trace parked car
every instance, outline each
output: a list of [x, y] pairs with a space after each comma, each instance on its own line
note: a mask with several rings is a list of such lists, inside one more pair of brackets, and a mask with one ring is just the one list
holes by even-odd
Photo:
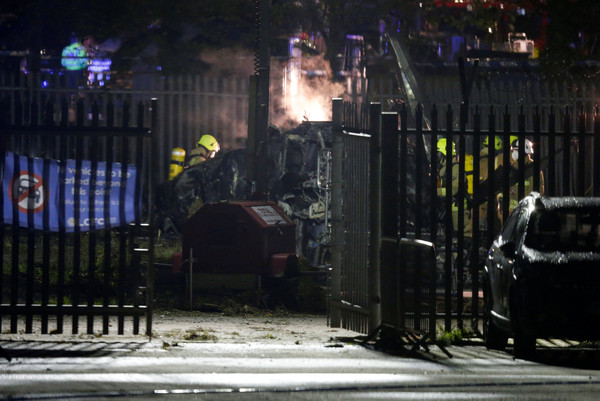
[[600, 197], [546, 197], [534, 192], [522, 199], [506, 221], [501, 232], [490, 248], [485, 265], [484, 284], [484, 338], [486, 346], [493, 349], [504, 349], [510, 336], [514, 341], [514, 354], [518, 357], [531, 357], [535, 352], [536, 338], [567, 338], [577, 340], [594, 340], [600, 338]]

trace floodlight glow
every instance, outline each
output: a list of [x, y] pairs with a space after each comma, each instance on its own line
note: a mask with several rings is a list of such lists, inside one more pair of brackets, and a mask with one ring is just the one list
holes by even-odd
[[92, 59], [89, 66], [88, 65], [88, 70], [95, 73], [100, 73], [105, 71], [109, 71], [112, 63], [111, 59]]
[[62, 66], [71, 71], [83, 69], [87, 67], [89, 60], [87, 57], [87, 52], [84, 46], [79, 42], [75, 42], [65, 47], [62, 52], [62, 60], [61, 62]]

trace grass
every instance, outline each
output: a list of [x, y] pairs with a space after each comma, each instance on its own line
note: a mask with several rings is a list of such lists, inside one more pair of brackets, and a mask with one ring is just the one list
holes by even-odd
[[448, 332], [440, 327], [438, 327], [437, 337], [437, 341], [442, 345], [461, 344], [463, 340], [469, 338], [475, 337], [478, 335], [472, 330], [466, 328], [462, 330], [458, 328], [454, 328]]

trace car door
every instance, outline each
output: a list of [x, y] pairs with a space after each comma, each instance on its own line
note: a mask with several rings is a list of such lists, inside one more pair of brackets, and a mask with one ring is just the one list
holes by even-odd
[[490, 256], [491, 258], [490, 284], [492, 288], [494, 311], [504, 316], [509, 318], [509, 293], [512, 282], [512, 277], [516, 251], [520, 243], [522, 229], [525, 225], [523, 222], [526, 210], [520, 204], [511, 214], [507, 220], [499, 236], [495, 242], [493, 252]]

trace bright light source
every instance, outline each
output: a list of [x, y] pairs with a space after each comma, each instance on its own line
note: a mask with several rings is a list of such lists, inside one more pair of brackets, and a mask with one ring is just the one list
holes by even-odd
[[62, 58], [61, 62], [62, 66], [71, 71], [76, 70], [80, 70], [88, 66], [89, 60], [87, 57], [87, 52], [85, 48], [80, 42], [75, 42], [70, 45], [65, 47], [62, 52]]
[[92, 59], [90, 65], [88, 66], [88, 70], [94, 72], [99, 73], [97, 72], [109, 71], [112, 63], [111, 59]]

